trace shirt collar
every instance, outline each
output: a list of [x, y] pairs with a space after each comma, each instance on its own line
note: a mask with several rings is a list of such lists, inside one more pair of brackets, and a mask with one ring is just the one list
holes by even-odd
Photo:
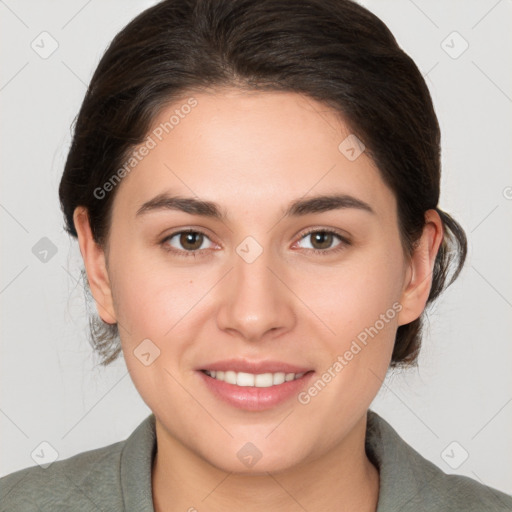
[[434, 465], [422, 457], [400, 437], [390, 424], [372, 410], [367, 411], [367, 425], [365, 445], [367, 456], [379, 471], [379, 495], [377, 512], [388, 512], [395, 511], [406, 512], [419, 510], [416, 507], [430, 481], [440, 471]]
[[154, 512], [152, 493], [152, 466], [157, 447], [156, 440], [155, 418], [154, 414], [150, 414], [136, 429], [127, 440], [121, 454], [120, 467], [121, 490], [123, 497], [125, 512]]

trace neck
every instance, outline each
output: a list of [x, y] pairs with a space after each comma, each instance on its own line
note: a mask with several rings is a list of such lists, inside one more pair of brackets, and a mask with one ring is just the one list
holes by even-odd
[[228, 512], [242, 509], [246, 512], [267, 511], [295, 511], [306, 510], [310, 512], [348, 511], [375, 512], [377, 508], [379, 489], [379, 472], [365, 454], [366, 413], [348, 435], [335, 447], [319, 457], [284, 471], [252, 475], [227, 472], [212, 465], [194, 453], [164, 430], [157, 420], [157, 442], [158, 450], [153, 464], [152, 485], [155, 512], [194, 511], [219, 511]]

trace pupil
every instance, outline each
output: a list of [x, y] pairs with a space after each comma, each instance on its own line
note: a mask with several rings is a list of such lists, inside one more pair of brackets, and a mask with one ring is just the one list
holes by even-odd
[[314, 234], [314, 240], [319, 243], [321, 247], [319, 248], [329, 248], [331, 241], [332, 237], [332, 233], [324, 232], [319, 232]]
[[[203, 236], [199, 233], [185, 233], [181, 235], [181, 239], [180, 241], [183, 247], [184, 247], [191, 250], [198, 249], [201, 245], [202, 241], [200, 237]], [[192, 247], [186, 245], [191, 243]], [[194, 242], [195, 239], [195, 244]], [[199, 244], [198, 242], [199, 239]]]

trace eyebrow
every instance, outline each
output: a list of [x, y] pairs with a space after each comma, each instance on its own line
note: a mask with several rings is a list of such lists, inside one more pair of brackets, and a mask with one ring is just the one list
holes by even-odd
[[[210, 201], [197, 199], [192, 197], [187, 197], [173, 196], [167, 193], [162, 193], [144, 203], [136, 212], [136, 217], [152, 212], [166, 210], [175, 210], [184, 212], [189, 214], [202, 216], [223, 221], [227, 219], [227, 213], [216, 203]], [[331, 195], [320, 195], [305, 199], [299, 199], [292, 202], [284, 212], [284, 217], [297, 216], [301, 216], [341, 209], [353, 208], [375, 214], [375, 212], [369, 204], [355, 197], [345, 194], [335, 194]]]

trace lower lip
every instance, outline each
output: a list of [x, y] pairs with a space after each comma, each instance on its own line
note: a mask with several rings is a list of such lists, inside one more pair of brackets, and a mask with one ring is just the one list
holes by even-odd
[[307, 373], [300, 378], [277, 385], [262, 388], [249, 386], [245, 387], [235, 385], [224, 382], [208, 376], [203, 371], [197, 371], [207, 387], [215, 396], [235, 407], [246, 410], [253, 411], [261, 411], [269, 409], [285, 402], [298, 394], [311, 378], [315, 372], [312, 371]]

